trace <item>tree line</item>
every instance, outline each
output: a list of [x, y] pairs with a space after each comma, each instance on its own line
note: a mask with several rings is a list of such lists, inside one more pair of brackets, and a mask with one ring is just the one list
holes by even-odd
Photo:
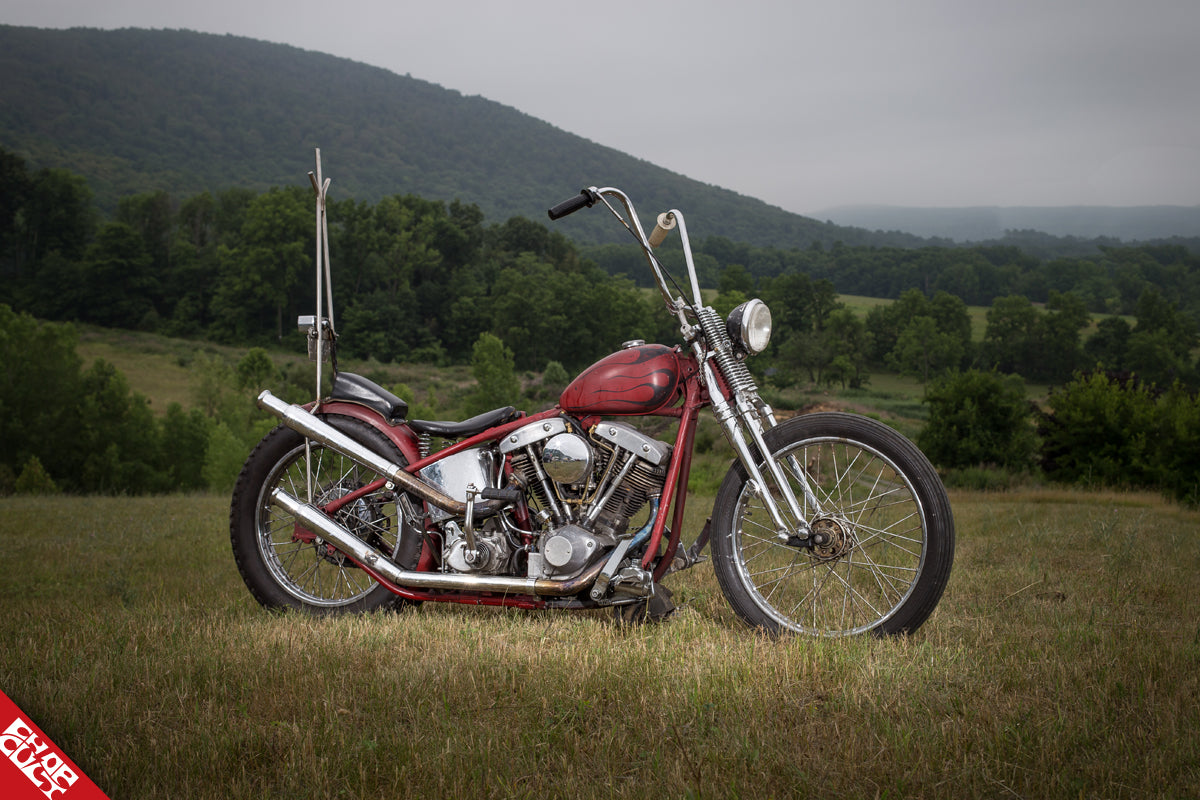
[[[997, 298], [1018, 295], [1037, 303], [1049, 302], [1051, 292], [1076, 295], [1090, 313], [1134, 315], [1141, 296], [1150, 288], [1175, 299], [1182, 312], [1200, 319], [1200, 242], [1190, 239], [1135, 245], [1060, 239], [1061, 249], [1051, 248], [1041, 237], [1030, 239], [1031, 232], [1009, 231], [1006, 239], [1024, 244], [1033, 240], [1034, 247], [998, 242], [958, 246], [890, 247], [813, 242], [809, 247], [787, 249], [752, 245], [715, 235], [696, 241], [696, 261], [706, 285], [715, 285], [721, 267], [737, 264], [757, 280], [793, 273], [831, 281], [838, 293], [893, 299], [914, 288], [929, 296], [941, 291], [958, 297], [971, 306], [990, 306]], [[630, 271], [640, 255], [632, 245], [594, 245], [583, 248], [584, 255], [614, 273], [641, 274]]]
[[[1050, 383], [1068, 381], [1075, 370], [1096, 367], [1135, 373], [1152, 382], [1196, 384], [1196, 321], [1200, 316], [1200, 257], [1183, 247], [1112, 248], [1088, 258], [1037, 260], [1009, 247], [897, 249], [834, 246], [787, 250], [755, 247], [712, 236], [698, 242], [696, 258], [703, 285], [720, 289], [716, 305], [723, 310], [754, 294], [769, 302], [776, 319], [776, 342], [755, 367], [783, 387], [796, 383], [863, 385], [873, 370], [901, 371], [927, 380], [949, 369], [980, 367]], [[11, 304], [46, 320], [70, 320], [243, 345], [277, 345], [293, 333], [295, 318], [315, 308], [312, 268], [315, 228], [310, 191], [296, 187], [259, 192], [235, 188], [174, 201], [164, 192], [125, 196], [111, 219], [99, 219], [84, 178], [58, 169], [29, 170], [19, 158], [0, 149], [0, 267]], [[498, 336], [514, 353], [518, 370], [540, 370], [553, 361], [575, 371], [629, 338], [670, 340], [676, 335], [656, 296], [637, 290], [649, 277], [641, 255], [616, 245], [580, 249], [563, 236], [522, 217], [486, 226], [479, 207], [403, 195], [370, 204], [355, 200], [332, 201], [329, 213], [340, 350], [348, 356], [403, 362], [466, 363], [482, 332]], [[847, 293], [896, 298], [859, 319], [836, 298]], [[983, 342], [973, 342], [966, 304], [990, 306]], [[661, 253], [668, 266], [679, 253], [668, 244]], [[1084, 341], [1094, 312], [1106, 315]]]
[[[315, 308], [313, 265], [315, 226], [311, 192], [296, 187], [259, 193], [238, 188], [196, 195], [176, 204], [162, 192], [124, 197], [112, 219], [98, 220], [84, 179], [60, 170], [27, 171], [19, 158], [0, 152], [0, 178], [9, 187], [0, 221], [0, 267], [11, 304], [44, 319], [77, 321], [243, 345], [277, 345], [294, 332], [296, 317]], [[628, 279], [610, 276], [583, 258], [566, 238], [522, 217], [486, 227], [479, 207], [455, 202], [446, 204], [409, 195], [386, 198], [373, 205], [352, 200], [331, 202], [329, 213], [337, 320], [342, 354], [382, 361], [467, 362], [480, 333], [492, 332], [515, 352], [518, 368], [542, 370], [550, 360], [577, 369], [628, 338], [657, 338], [665, 315], [651, 312], [650, 301]]]
[[1165, 389], [1132, 376], [1096, 370], [1077, 372], [1068, 383], [1051, 391], [1042, 408], [1028, 400], [1020, 377], [972, 369], [945, 374], [931, 383], [925, 399], [929, 406], [929, 421], [917, 438], [918, 444], [954, 485], [985, 489], [1005, 486], [1010, 480], [1025, 480], [1032, 474], [1062, 484], [1156, 490], [1192, 507], [1200, 505], [1200, 395], [1176, 382]]
[[[53, 478], [76, 490], [152, 491], [220, 486], [267, 423], [237, 408], [237, 392], [257, 384], [306, 395], [312, 379], [275, 370], [262, 349], [234, 371], [215, 362], [194, 364], [214, 391], [199, 409], [174, 408], [156, 421], [111, 365], [77, 363], [67, 328], [39, 330], [21, 311], [45, 320], [76, 321], [256, 347], [297, 346], [294, 317], [313, 310], [314, 215], [311, 191], [296, 188], [202, 193], [177, 202], [162, 192], [125, 197], [110, 220], [99, 217], [84, 179], [62, 170], [29, 170], [20, 159], [0, 149], [0, 271], [7, 289], [5, 383], [27, 391], [4, 399], [6, 465], [14, 481], [36, 462]], [[1196, 363], [1197, 257], [1183, 247], [1118, 248], [1087, 258], [1036, 260], [1016, 251], [973, 248], [904, 251], [818, 246], [788, 251], [753, 247], [713, 237], [697, 242], [702, 284], [716, 291], [714, 304], [722, 312], [755, 295], [772, 307], [777, 329], [767, 353], [751, 361], [768, 394], [803, 385], [864, 387], [880, 369], [912, 375], [929, 385], [930, 417], [947, 412], [937, 399], [947, 383], [982, 374], [1069, 386], [1088, 373], [1189, 398], [1200, 381]], [[487, 226], [478, 207], [403, 195], [377, 202], [334, 201], [329, 209], [340, 353], [353, 357], [445, 364], [499, 359], [516, 371], [548, 371], [557, 383], [630, 337], [671, 342], [678, 334], [656, 295], [639, 287], [646, 265], [629, 261], [627, 247], [580, 248], [543, 225], [520, 217]], [[896, 299], [861, 315], [839, 301], [839, 294], [856, 289], [875, 263], [873, 286], [886, 285]], [[171, 465], [162, 459], [192, 449], [164, 446], [164, 442], [202, 440], [203, 463]], [[966, 298], [989, 300], [984, 337], [974, 338]], [[959, 408], [981, 402], [961, 387], [951, 392]], [[1050, 433], [1058, 429], [1024, 409], [1026, 422]], [[976, 288], [964, 296], [948, 290], [954, 279]], [[66, 405], [36, 402], [44, 395], [76, 398]], [[468, 404], [481, 410], [491, 398], [482, 390]], [[993, 454], [978, 462], [1012, 466], [1006, 456]], [[667, 245], [661, 255], [668, 266], [679, 253]], [[498, 381], [510, 396], [516, 385], [510, 377]], [[1164, 476], [1158, 467], [1129, 474]], [[31, 353], [55, 354], [31, 365]], [[1106, 313], [1086, 338], [1097, 310]], [[938, 456], [950, 468], [961, 457]], [[1056, 455], [1044, 464], [1069, 463]]]
[[[815, 245], [791, 250], [755, 246], [711, 236], [697, 244], [696, 261], [703, 285], [727, 287], [745, 295], [759, 293], [782, 323], [780, 332], [789, 356], [775, 366], [780, 376], [795, 375], [817, 382], [860, 384], [872, 370], [895, 370], [926, 379], [952, 368], [993, 368], [1037, 382], [1062, 383], [1076, 371], [1101, 365], [1110, 371], [1133, 372], [1162, 386], [1179, 379], [1191, 387], [1199, 381], [1194, 355], [1200, 311], [1200, 254], [1182, 245], [1106, 246], [1091, 255], [1039, 259], [1015, 247], [994, 245], [912, 249]], [[613, 274], [632, 269], [638, 253], [627, 246], [608, 245], [584, 248], [583, 253]], [[894, 299], [895, 303], [870, 310], [861, 327], [836, 300], [839, 293]], [[983, 342], [972, 342], [968, 305], [989, 307]]]
[[[912, 376], [924, 383], [950, 372], [971, 369], [993, 370], [1039, 383], [1063, 384], [1079, 370], [1099, 369], [1139, 375], [1142, 380], [1165, 387], [1177, 382], [1188, 388], [1200, 387], [1200, 371], [1194, 352], [1198, 343], [1196, 322], [1154, 288], [1145, 289], [1131, 318], [1105, 315], [1085, 337], [1094, 320], [1077, 294], [1051, 291], [1048, 302], [1038, 305], [1020, 294], [997, 298], [986, 313], [986, 327], [981, 341], [975, 341], [970, 312], [961, 298], [940, 290], [931, 296], [910, 288], [892, 303], [876, 305], [862, 316], [846, 306], [830, 281], [795, 272], [752, 284], [742, 270], [722, 271], [722, 291], [715, 302], [719, 309], [731, 308], [754, 291], [770, 306], [778, 328], [766, 355], [751, 364], [768, 383], [782, 389], [796, 384], [829, 385], [858, 388], [869, 384], [872, 372], [886, 371]], [[728, 279], [732, 273], [743, 281], [740, 289]]]

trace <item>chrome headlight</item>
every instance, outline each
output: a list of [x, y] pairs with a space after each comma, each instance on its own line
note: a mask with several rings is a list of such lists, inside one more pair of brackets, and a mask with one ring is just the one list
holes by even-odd
[[727, 318], [727, 330], [733, 342], [750, 355], [755, 355], [763, 351], [769, 343], [772, 327], [771, 313], [767, 305], [758, 299], [752, 299], [736, 307]]

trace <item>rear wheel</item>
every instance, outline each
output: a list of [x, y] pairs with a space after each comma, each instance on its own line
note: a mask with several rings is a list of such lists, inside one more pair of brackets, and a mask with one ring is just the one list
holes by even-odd
[[[306, 450], [304, 436], [282, 425], [268, 433], [250, 455], [236, 483], [231, 504], [231, 542], [237, 566], [252, 595], [265, 607], [298, 609], [317, 614], [372, 611], [406, 602], [387, 590], [336, 549], [298, 526], [294, 517], [268, 501], [271, 493], [277, 487], [300, 500], [307, 500], [311, 481], [313, 504], [320, 508], [377, 480], [381, 476], [315, 441], [311, 445], [311, 470], [305, 470]], [[333, 514], [338, 522], [380, 552], [413, 566], [420, 542], [402, 541], [395, 494], [385, 487], [358, 497]], [[352, 417], [324, 417], [325, 422], [400, 464], [406, 463], [398, 448], [374, 428]]]
[[[777, 532], [763, 501], [739, 464], [730, 469], [718, 493], [713, 516], [714, 569], [723, 591], [738, 616], [748, 624], [775, 634], [788, 631], [824, 636], [901, 633], [916, 630], [935, 609], [950, 576], [954, 547], [954, 523], [944, 486], [924, 455], [902, 435], [873, 420], [842, 413], [820, 413], [790, 419], [765, 434], [767, 445], [782, 468], [819, 543], [810, 547], [795, 536], [795, 525], [777, 488], [771, 491], [792, 529]], [[814, 496], [806, 499], [799, 477], [802, 470]]]

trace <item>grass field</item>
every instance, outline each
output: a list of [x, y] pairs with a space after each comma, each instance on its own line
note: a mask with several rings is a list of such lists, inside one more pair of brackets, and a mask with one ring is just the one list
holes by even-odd
[[[955, 570], [942, 603], [927, 625], [911, 637], [884, 641], [763, 640], [734, 620], [707, 565], [667, 579], [681, 608], [665, 625], [618, 628], [607, 614], [526, 613], [428, 604], [404, 614], [325, 620], [268, 614], [255, 605], [237, 574], [227, 541], [227, 498], [209, 495], [156, 498], [0, 498], [0, 542], [11, 561], [0, 583], [3, 609], [0, 687], [113, 798], [546, 797], [1200, 797], [1200, 619], [1200, 516], [1151, 495], [1031, 490], [1001, 494], [951, 493], [960, 536]], [[112, 361], [161, 413], [171, 401], [192, 405], [192, 359], [209, 349], [235, 362], [244, 351], [85, 327], [79, 352]], [[879, 374], [865, 391], [797, 393], [783, 409], [844, 408], [884, 419], [911, 437], [926, 418], [919, 383]], [[469, 376], [464, 368], [355, 364], [346, 368], [409, 384], [421, 394], [454, 393]], [[697, 458], [693, 488], [712, 492], [724, 471], [719, 453]], [[688, 523], [698, 528], [712, 499], [693, 498]]]
[[[951, 494], [960, 536], [955, 569], [944, 599], [926, 626], [909, 638], [765, 641], [739, 625], [727, 609], [707, 564], [668, 579], [681, 608], [663, 625], [619, 629], [607, 614], [532, 613], [432, 605], [392, 615], [324, 620], [268, 614], [252, 603], [229, 553], [225, 497], [0, 499], [0, 542], [9, 560], [0, 583], [3, 608], [0, 686], [111, 798], [554, 797], [1179, 797], [1200, 796], [1200, 620], [1200, 516], [1149, 495], [1030, 491], [1005, 494]], [[693, 523], [706, 511], [696, 498]]]

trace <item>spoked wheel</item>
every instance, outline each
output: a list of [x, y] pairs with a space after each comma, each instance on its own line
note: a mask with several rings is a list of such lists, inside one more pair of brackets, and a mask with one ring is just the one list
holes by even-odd
[[[231, 542], [239, 571], [254, 597], [266, 607], [300, 609], [314, 613], [364, 612], [383, 608], [401, 601], [332, 546], [298, 525], [294, 517], [268, 500], [276, 487], [304, 502], [312, 485], [312, 503], [320, 508], [353, 493], [378, 479], [379, 475], [315, 441], [310, 446], [311, 467], [307, 470], [305, 440], [301, 435], [282, 425], [269, 433], [252, 452], [235, 486], [231, 507]], [[395, 493], [384, 488], [355, 497], [333, 515], [339, 523], [380, 552], [409, 561], [414, 559], [420, 542], [402, 542]], [[401, 464], [406, 463], [398, 448], [372, 427], [350, 417], [325, 417], [327, 423]]]
[[[714, 565], [720, 586], [737, 615], [748, 624], [774, 634], [790, 631], [822, 636], [844, 636], [870, 632], [879, 635], [914, 631], [929, 617], [939, 600], [950, 576], [954, 547], [954, 523], [944, 487], [928, 460], [910, 441], [886, 426], [866, 418], [840, 413], [820, 413], [790, 419], [765, 434], [766, 444], [785, 472], [813, 534], [807, 543], [796, 535], [795, 520], [789, 519], [790, 531], [777, 531], [765, 505], [740, 465], [733, 466], [720, 488], [713, 514]], [[771, 494], [790, 518], [777, 486]], [[812, 493], [806, 497], [800, 478], [801, 471]]]

